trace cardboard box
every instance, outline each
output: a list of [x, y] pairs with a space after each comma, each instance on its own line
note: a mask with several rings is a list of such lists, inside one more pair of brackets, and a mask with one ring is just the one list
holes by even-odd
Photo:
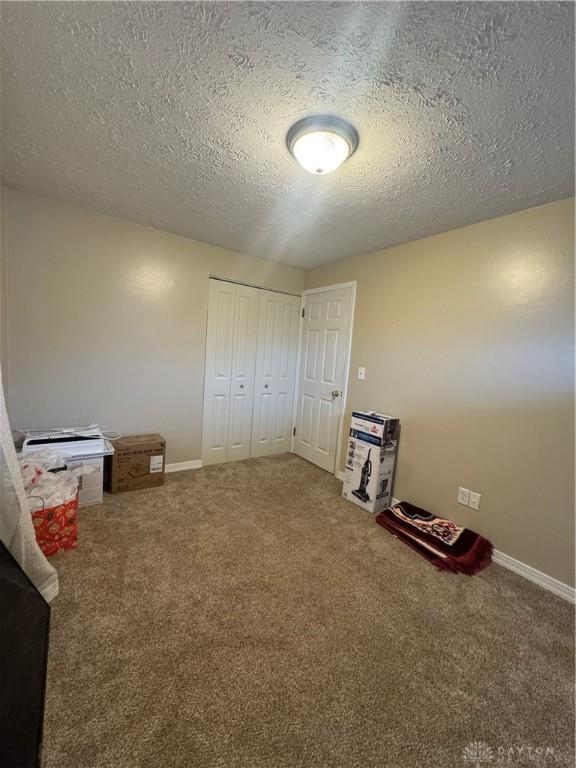
[[164, 485], [165, 447], [165, 439], [159, 434], [143, 434], [122, 437], [114, 441], [114, 454], [106, 462], [104, 483], [107, 491], [114, 493], [136, 490], [160, 486]]
[[384, 446], [398, 440], [399, 434], [399, 419], [373, 411], [368, 411], [364, 412], [354, 411], [352, 414], [350, 434], [366, 442], [370, 442], [377, 445]]
[[389, 507], [392, 499], [392, 488], [400, 426], [397, 418], [371, 411], [353, 413], [347, 450], [345, 476], [343, 486], [343, 497], [372, 513], [377, 513]]

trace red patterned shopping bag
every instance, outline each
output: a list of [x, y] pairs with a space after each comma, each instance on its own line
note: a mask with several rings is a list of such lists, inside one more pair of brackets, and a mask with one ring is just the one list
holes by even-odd
[[55, 554], [60, 550], [77, 548], [78, 492], [75, 497], [64, 503], [53, 507], [40, 509], [33, 511], [32, 516], [37, 541], [43, 553], [48, 556]]

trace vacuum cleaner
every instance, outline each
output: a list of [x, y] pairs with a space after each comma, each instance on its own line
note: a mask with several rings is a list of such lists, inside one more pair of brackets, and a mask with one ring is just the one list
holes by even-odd
[[368, 485], [369, 480], [372, 473], [372, 463], [370, 459], [371, 449], [370, 450], [361, 471], [360, 483], [358, 489], [352, 491], [353, 495], [364, 502], [368, 502], [370, 499], [369, 495], [366, 490]]

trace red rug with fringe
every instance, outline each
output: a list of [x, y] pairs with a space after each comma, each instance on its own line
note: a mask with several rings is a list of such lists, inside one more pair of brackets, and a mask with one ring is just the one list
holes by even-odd
[[469, 529], [461, 527], [449, 520], [438, 517], [403, 500], [398, 504], [376, 515], [376, 522], [385, 528], [441, 570], [445, 570], [473, 575], [484, 569], [491, 563], [493, 547], [490, 541]]

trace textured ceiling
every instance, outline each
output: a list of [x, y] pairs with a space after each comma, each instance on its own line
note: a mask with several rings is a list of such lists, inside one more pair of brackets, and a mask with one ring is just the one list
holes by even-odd
[[[392, 3], [241, 2], [45, 3], [2, 3], [2, 158], [5, 183], [222, 246], [306, 267], [381, 248], [568, 196], [573, 190], [573, 4], [552, 2]], [[313, 177], [298, 167], [285, 149], [285, 133], [296, 119], [315, 112], [338, 114], [351, 120], [360, 133], [359, 151], [340, 169], [329, 176]]]

